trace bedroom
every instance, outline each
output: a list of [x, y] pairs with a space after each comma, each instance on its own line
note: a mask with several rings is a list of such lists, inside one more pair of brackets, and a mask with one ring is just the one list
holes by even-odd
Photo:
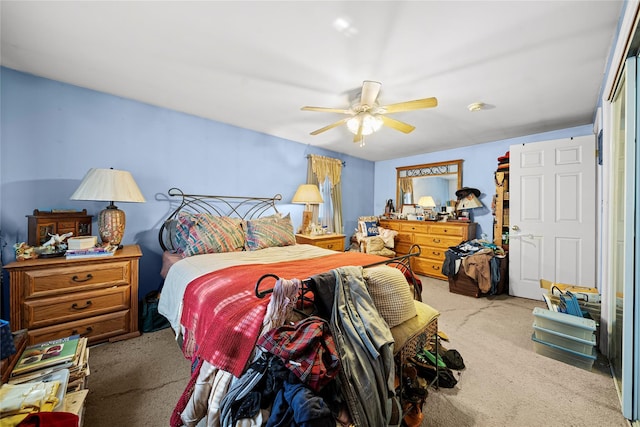
[[[297, 226], [303, 207], [288, 203], [298, 185], [304, 181], [306, 174], [306, 154], [315, 153], [338, 157], [346, 162], [344, 199], [351, 202], [344, 207], [345, 235], [355, 228], [355, 219], [360, 215], [381, 213], [386, 200], [394, 195], [393, 183], [396, 166], [460, 158], [464, 159], [465, 183], [478, 186], [486, 194], [491, 194], [495, 159], [505, 153], [510, 145], [593, 133], [591, 122], [539, 134], [524, 134], [514, 138], [497, 138], [483, 144], [408, 156], [399, 159], [375, 162], [309, 145], [295, 143], [281, 138], [130, 100], [125, 96], [108, 95], [59, 81], [39, 77], [2, 67], [2, 164], [1, 211], [2, 236], [10, 244], [3, 248], [3, 262], [10, 262], [12, 258], [11, 244], [26, 239], [26, 216], [36, 208], [65, 207], [85, 207], [94, 214], [104, 207], [102, 203], [72, 202], [67, 199], [90, 167], [113, 167], [132, 171], [148, 202], [141, 204], [126, 204], [127, 228], [125, 243], [136, 242], [142, 247], [140, 296], [159, 285], [160, 254], [155, 233], [168, 208], [159, 197], [175, 186], [194, 192], [251, 195], [270, 195], [277, 192], [285, 196], [283, 210], [290, 211]], [[477, 216], [485, 231], [491, 233], [491, 213]], [[3, 286], [3, 315], [8, 312], [8, 299]], [[306, 96], [297, 106], [312, 102]], [[373, 136], [367, 146], [375, 146]], [[185, 155], [185, 147], [191, 148], [191, 153]], [[304, 126], [305, 133], [315, 128]], [[308, 120], [307, 116], [301, 115], [299, 120]], [[232, 143], [234, 150], [225, 150]]]

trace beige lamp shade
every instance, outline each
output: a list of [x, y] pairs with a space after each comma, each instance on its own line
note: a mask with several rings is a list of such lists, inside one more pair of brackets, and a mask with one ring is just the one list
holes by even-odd
[[318, 186], [313, 184], [301, 184], [298, 188], [292, 199], [292, 203], [305, 203], [305, 209], [303, 212], [302, 224], [301, 229], [303, 233], [307, 233], [310, 224], [312, 220], [313, 213], [310, 209], [310, 204], [315, 204], [324, 203]]
[[109, 169], [90, 169], [83, 179], [80, 185], [70, 198], [72, 200], [106, 201], [123, 202], [146, 202], [130, 172], [121, 170]]
[[482, 204], [475, 194], [471, 193], [466, 196], [460, 199], [457, 208], [459, 210], [464, 210], [478, 208], [483, 206]]
[[113, 202], [146, 202], [130, 172], [112, 169], [90, 169], [83, 179], [80, 185], [70, 198], [72, 200], [105, 201], [111, 202], [98, 216], [98, 229], [102, 243], [119, 246], [123, 238], [126, 222], [125, 213], [116, 207]]
[[307, 211], [310, 204], [316, 204], [323, 203], [323, 200], [321, 194], [317, 185], [311, 184], [304, 184], [299, 186], [297, 190], [292, 199], [292, 203], [305, 203]]
[[421, 196], [418, 202], [418, 205], [424, 208], [432, 208], [436, 207], [434, 200], [431, 196]]

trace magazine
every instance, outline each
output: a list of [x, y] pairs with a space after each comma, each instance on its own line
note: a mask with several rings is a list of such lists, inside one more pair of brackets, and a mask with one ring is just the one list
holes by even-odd
[[117, 246], [109, 245], [105, 246], [98, 246], [90, 248], [84, 249], [67, 250], [65, 254], [67, 259], [74, 259], [96, 257], [113, 256], [117, 249]]
[[55, 366], [62, 364], [71, 364], [75, 356], [80, 336], [74, 334], [73, 336], [36, 344], [28, 347], [24, 350], [13, 370], [11, 376], [16, 376], [42, 369]]

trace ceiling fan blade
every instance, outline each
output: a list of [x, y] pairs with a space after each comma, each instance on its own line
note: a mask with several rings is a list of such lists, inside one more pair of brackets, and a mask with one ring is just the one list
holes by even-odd
[[353, 114], [352, 110], [348, 109], [339, 109], [337, 108], [321, 107], [305, 106], [300, 109], [306, 111], [332, 112], [335, 113], [349, 114]]
[[354, 136], [353, 141], [355, 143], [362, 143], [362, 142], [364, 138], [362, 131], [363, 131], [363, 121], [361, 120], [359, 120], [359, 124], [357, 132]]
[[347, 122], [352, 117], [347, 117], [324, 127], [316, 130], [310, 133], [312, 135], [317, 135], [321, 133], [339, 126]]
[[402, 132], [405, 133], [409, 133], [413, 131], [415, 127], [406, 123], [382, 115], [378, 116], [381, 118], [384, 125]]
[[380, 91], [381, 86], [380, 82], [365, 80], [362, 87], [360, 105], [366, 105], [370, 107], [374, 105]]
[[380, 107], [383, 111], [387, 113], [391, 113], [421, 109], [435, 107], [439, 104], [435, 97], [430, 98], [420, 99], [416, 100], [398, 103]]

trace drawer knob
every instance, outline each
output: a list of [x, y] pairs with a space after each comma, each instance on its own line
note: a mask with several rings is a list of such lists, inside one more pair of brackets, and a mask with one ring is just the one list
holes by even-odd
[[439, 239], [435, 239], [434, 237], [433, 242], [435, 243], [439, 243], [442, 241]]
[[79, 283], [85, 282], [91, 280], [93, 277], [91, 273], [88, 273], [84, 279], [80, 279], [79, 277], [75, 275], [72, 277], [72, 281]]
[[440, 270], [440, 267], [438, 266], [432, 265], [432, 269], [436, 270]]
[[85, 328], [85, 332], [81, 333], [79, 333], [77, 329], [73, 329], [71, 334], [74, 335], [78, 335], [78, 334], [82, 336], [90, 334], [93, 330], [94, 329], [90, 326]]
[[440, 256], [441, 254], [441, 252], [433, 251], [432, 250], [432, 254], [436, 256]]
[[78, 306], [78, 304], [77, 303], [73, 303], [71, 307], [72, 309], [79, 310], [83, 310], [89, 308], [92, 304], [91, 300], [87, 300], [84, 306]]

